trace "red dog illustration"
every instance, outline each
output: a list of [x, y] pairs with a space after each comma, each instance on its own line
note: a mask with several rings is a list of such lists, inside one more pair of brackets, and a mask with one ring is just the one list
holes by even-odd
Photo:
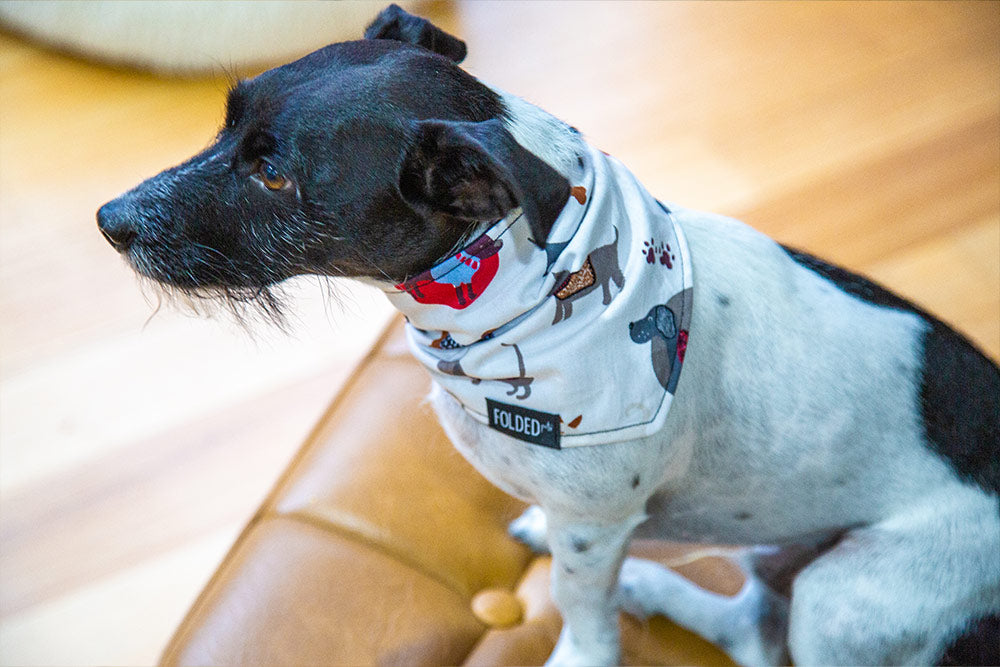
[[503, 241], [484, 235], [440, 264], [397, 286], [397, 288], [409, 292], [418, 303], [446, 305], [456, 309], [463, 309], [470, 305], [486, 288], [495, 276], [499, 267], [498, 253]]

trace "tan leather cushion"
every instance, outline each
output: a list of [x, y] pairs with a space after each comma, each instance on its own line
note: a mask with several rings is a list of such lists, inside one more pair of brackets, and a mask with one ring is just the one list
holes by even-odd
[[[453, 450], [423, 399], [430, 383], [425, 373], [408, 354], [398, 321], [393, 324], [332, 405], [194, 605], [163, 654], [163, 665], [437, 664], [542, 664], [555, 643], [561, 622], [548, 594], [548, 558], [536, 557], [506, 534], [506, 526], [525, 506], [490, 485]], [[658, 617], [643, 624], [623, 616], [624, 658], [630, 664], [729, 664], [718, 650]], [[677, 569], [718, 592], [733, 594], [743, 578], [732, 564], [720, 558], [702, 558]], [[479, 613], [493, 601], [515, 601], [523, 610], [513, 626], [490, 628], [471, 609], [477, 592], [500, 589], [477, 600]], [[634, 549], [668, 564], [687, 560], [688, 547], [644, 542]]]

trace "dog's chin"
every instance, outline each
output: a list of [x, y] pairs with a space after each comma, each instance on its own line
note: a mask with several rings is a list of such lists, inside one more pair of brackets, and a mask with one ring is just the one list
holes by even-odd
[[155, 304], [154, 317], [165, 303], [200, 317], [210, 317], [220, 314], [228, 315], [247, 330], [260, 321], [286, 330], [288, 324], [286, 302], [280, 280], [258, 283], [242, 280], [227, 279], [222, 272], [205, 265], [185, 268], [182, 263], [162, 263], [142, 253], [126, 252], [123, 257], [139, 278], [143, 293], [151, 304]]

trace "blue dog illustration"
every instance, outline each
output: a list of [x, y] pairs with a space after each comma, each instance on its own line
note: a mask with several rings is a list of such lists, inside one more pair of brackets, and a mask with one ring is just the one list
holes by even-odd
[[659, 383], [670, 393], [674, 393], [680, 372], [682, 357], [678, 349], [678, 342], [686, 338], [686, 333], [679, 330], [676, 323], [677, 319], [673, 310], [663, 303], [652, 307], [646, 316], [629, 324], [629, 333], [633, 342], [640, 344], [651, 342], [651, 353], [653, 370]]

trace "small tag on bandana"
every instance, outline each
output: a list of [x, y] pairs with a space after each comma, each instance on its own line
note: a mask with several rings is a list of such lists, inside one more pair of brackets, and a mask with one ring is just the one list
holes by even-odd
[[529, 443], [549, 447], [555, 449], [560, 449], [560, 419], [558, 415], [532, 410], [524, 407], [506, 404], [486, 398], [488, 417], [488, 423], [490, 427], [507, 435]]

